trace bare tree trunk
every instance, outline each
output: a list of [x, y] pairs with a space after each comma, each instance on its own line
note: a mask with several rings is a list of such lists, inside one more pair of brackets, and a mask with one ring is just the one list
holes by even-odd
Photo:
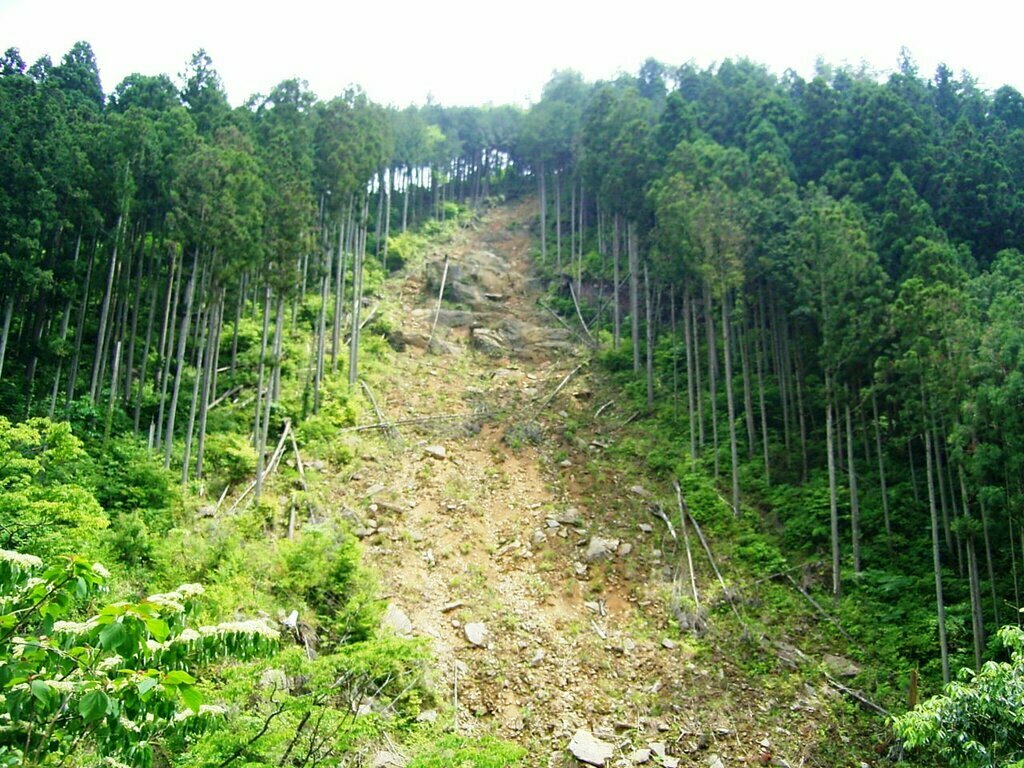
[[841, 559], [836, 481], [835, 444], [833, 424], [833, 402], [831, 376], [826, 372], [826, 444], [828, 471], [830, 507], [830, 517], [832, 552], [832, 564], [833, 598], [837, 603], [841, 596], [841, 584], [840, 569]]
[[741, 369], [744, 395], [744, 407], [747, 437], [748, 458], [753, 458], [755, 451], [756, 434], [749, 357], [749, 329], [745, 313], [744, 318], [737, 344], [740, 352]]
[[692, 331], [691, 326], [690, 291], [688, 286], [684, 289], [683, 304], [684, 341], [687, 373], [687, 384], [689, 428], [691, 458], [695, 458], [697, 454], [696, 409], [695, 394], [694, 357], [691, 348]]
[[639, 292], [639, 258], [635, 227], [635, 223], [629, 222], [627, 226], [627, 249], [628, 267], [630, 272], [629, 283], [630, 318], [633, 364], [634, 373], [639, 373], [641, 369], [640, 351]]
[[[984, 619], [981, 601], [980, 581], [974, 534], [969, 525], [965, 538], [967, 555], [969, 591], [971, 608], [973, 643], [975, 659], [975, 669], [980, 671], [982, 663], [982, 656], [985, 643]], [[963, 465], [958, 462], [958, 471], [964, 518], [971, 521], [967, 488]]]
[[360, 321], [363, 286], [363, 261], [365, 256], [366, 216], [368, 201], [367, 199], [364, 204], [360, 242], [355, 249], [353, 276], [353, 298], [351, 314], [350, 350], [348, 380], [349, 386], [354, 388], [358, 379], [358, 348], [360, 332]]
[[621, 332], [620, 265], [621, 221], [619, 214], [614, 214], [614, 220], [612, 246], [613, 274], [613, 346], [616, 351], [621, 348]]
[[2, 374], [6, 351], [8, 344], [10, 327], [14, 309], [15, 297], [13, 293], [7, 296], [4, 309], [4, 315], [2, 331], [0, 335], [0, 379], [2, 379]]
[[880, 489], [882, 500], [884, 527], [886, 531], [887, 545], [891, 554], [893, 551], [892, 532], [887, 490], [884, 457], [882, 444], [876, 393], [872, 390], [872, 403], [874, 430], [879, 471]]
[[706, 443], [705, 418], [703, 404], [703, 391], [701, 371], [701, 364], [699, 346], [699, 318], [698, 301], [689, 293], [690, 300], [694, 372], [694, 388], [696, 399], [696, 406], [698, 421], [699, 449], [703, 453]]
[[729, 424], [729, 432], [732, 484], [732, 503], [734, 514], [739, 516], [740, 508], [739, 471], [736, 425], [735, 400], [733, 381], [732, 356], [730, 339], [731, 333], [730, 303], [728, 291], [722, 297], [723, 356], [725, 367], [725, 385], [727, 397], [727, 409]]
[[854, 447], [851, 409], [848, 401], [845, 408], [848, 477], [851, 511], [851, 529], [854, 572], [858, 575], [862, 572], [860, 538], [861, 540], [859, 499], [855, 466]]
[[186, 485], [189, 477], [192, 444], [195, 431], [197, 413], [203, 381], [206, 375], [207, 360], [206, 355], [207, 338], [210, 321], [210, 308], [201, 308], [197, 316], [196, 327], [200, 330], [200, 334], [195, 344], [195, 372], [193, 384], [192, 396], [190, 401], [188, 423], [184, 445], [184, 451], [182, 463], [182, 485]]
[[257, 456], [256, 480], [254, 490], [255, 502], [259, 503], [262, 489], [263, 473], [265, 465], [265, 455], [262, 449], [263, 421], [263, 401], [270, 396], [266, 373], [266, 361], [269, 331], [271, 289], [268, 284], [265, 288], [263, 311], [261, 341], [257, 380], [256, 404], [254, 420], [253, 443]]
[[555, 199], [556, 215], [555, 219], [556, 229], [556, 266], [560, 271], [561, 265], [561, 242], [562, 238], [561, 231], [562, 222], [561, 199], [561, 169], [554, 174], [555, 186]]
[[[770, 451], [764, 381], [764, 369], [766, 361], [763, 344], [758, 344], [755, 340], [755, 348], [754, 352], [761, 428], [763, 459], [766, 485], [771, 486]], [[763, 333], [763, 328], [759, 325], [758, 330], [759, 335]]]
[[165, 445], [164, 468], [169, 469], [173, 445], [174, 427], [185, 357], [185, 352], [189, 329], [195, 284], [196, 272], [199, 268], [198, 259], [199, 255], [197, 246], [194, 256], [193, 265], [185, 295], [185, 307], [178, 339], [178, 345], [175, 376], [167, 418], [167, 424], [164, 437]]
[[931, 526], [933, 563], [941, 660], [944, 682], [949, 683], [950, 677], [948, 651], [942, 581], [938, 514], [935, 495], [933, 462], [930, 429], [926, 425], [923, 431], [925, 444], [927, 480]]
[[645, 261], [644, 268], [644, 283], [646, 318], [646, 348], [645, 352], [646, 372], [647, 407], [653, 409], [654, 405], [653, 347], [654, 343], [654, 335], [652, 309], [652, 294], [648, 267]]
[[224, 305], [224, 295], [223, 289], [217, 299], [212, 317], [211, 332], [206, 354], [207, 363], [205, 367], [201, 393], [199, 417], [198, 442], [196, 456], [196, 470], [195, 477], [200, 482], [203, 478], [203, 468], [205, 452], [205, 442], [207, 427], [207, 420], [211, 397], [211, 389], [214, 393], [216, 389], [214, 382], [217, 371], [219, 342]]
[[180, 300], [182, 276], [184, 271], [184, 255], [179, 259], [176, 254], [172, 263], [172, 278], [176, 262], [179, 266], [177, 277], [173, 282], [173, 286], [169, 284], [168, 291], [174, 295], [169, 297], [171, 301], [169, 309], [165, 308], [164, 327], [165, 335], [162, 331], [161, 340], [159, 378], [161, 389], [158, 408], [156, 439], [157, 444], [161, 443], [163, 431], [171, 356], [170, 351], [174, 348], [175, 332], [175, 321]]
[[92, 378], [89, 392], [90, 401], [94, 403], [98, 396], [98, 391], [101, 365], [104, 353], [104, 339], [105, 339], [111, 299], [118, 261], [118, 246], [122, 220], [119, 215], [115, 231], [115, 237], [113, 250], [108, 271], [107, 283], [101, 307], [99, 326], [97, 334], [97, 341], [94, 359]]
[[542, 263], [546, 263], [547, 257], [547, 209], [546, 186], [546, 176], [544, 164], [542, 161], [539, 165], [539, 173], [538, 177], [541, 239], [541, 257]]
[[704, 293], [704, 311], [707, 340], [708, 373], [709, 385], [709, 396], [711, 408], [711, 416], [714, 474], [716, 481], [720, 475], [719, 443], [717, 409], [717, 381], [718, 377], [717, 360], [717, 341], [714, 321], [712, 311], [712, 302], [711, 293], [708, 285], [705, 280], [703, 289]]

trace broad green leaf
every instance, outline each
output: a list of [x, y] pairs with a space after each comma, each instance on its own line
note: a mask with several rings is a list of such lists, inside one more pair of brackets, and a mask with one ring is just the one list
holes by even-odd
[[99, 637], [100, 647], [106, 650], [114, 650], [118, 649], [127, 637], [127, 633], [122, 623], [116, 621], [109, 624], [100, 632]]
[[158, 642], [162, 642], [166, 639], [170, 632], [168, 625], [163, 620], [156, 618], [149, 618], [145, 620], [145, 625], [150, 633]]
[[105, 714], [109, 704], [109, 700], [106, 694], [102, 691], [92, 691], [84, 696], [79, 703], [79, 712], [87, 723], [94, 722], [102, 718]]
[[163, 682], [166, 685], [192, 685], [196, 682], [195, 678], [188, 673], [182, 670], [175, 670], [170, 672], [164, 677]]
[[143, 697], [159, 683], [154, 677], [145, 677], [136, 684], [139, 695]]
[[43, 681], [37, 679], [30, 682], [30, 688], [33, 696], [40, 702], [44, 704], [48, 704], [50, 700], [51, 690], [49, 686]]
[[183, 701], [189, 709], [198, 714], [202, 703], [202, 696], [196, 689], [191, 686], [186, 685], [179, 688]]

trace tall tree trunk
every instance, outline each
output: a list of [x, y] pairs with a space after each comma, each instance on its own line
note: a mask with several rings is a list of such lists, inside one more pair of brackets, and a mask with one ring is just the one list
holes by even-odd
[[958, 471], [964, 518], [968, 521], [967, 532], [965, 536], [968, 570], [969, 591], [971, 608], [973, 643], [975, 659], [975, 669], [980, 671], [982, 663], [982, 656], [985, 643], [984, 617], [981, 602], [980, 580], [976, 550], [974, 533], [970, 525], [971, 517], [964, 469], [962, 464], [958, 462]]
[[644, 268], [644, 284], [646, 319], [646, 347], [645, 351], [646, 375], [647, 407], [652, 410], [654, 406], [654, 386], [653, 357], [654, 335], [652, 306], [653, 300], [648, 267], [645, 261]]
[[263, 401], [270, 398], [270, 381], [266, 374], [267, 352], [269, 336], [271, 290], [269, 284], [265, 287], [259, 361], [258, 365], [256, 403], [254, 419], [253, 444], [256, 451], [257, 462], [254, 495], [255, 503], [259, 503], [262, 491], [263, 477], [265, 462], [262, 437], [264, 433], [263, 424]]
[[[851, 408], [848, 401], [845, 406], [848, 478], [851, 510], [851, 531], [854, 572], [858, 575], [862, 572], [861, 561], [861, 549], [860, 510], [855, 463]], [[849, 401], [849, 392], [846, 397]]]
[[204, 373], [200, 403], [199, 418], [198, 441], [196, 456], [196, 471], [195, 476], [198, 481], [202, 481], [208, 415], [211, 398], [211, 390], [214, 394], [217, 388], [214, 384], [218, 362], [218, 355], [220, 332], [223, 320], [224, 294], [223, 289], [217, 298], [214, 308], [210, 337], [206, 355], [207, 364]]
[[350, 387], [354, 388], [358, 379], [358, 348], [360, 332], [360, 322], [363, 286], [363, 266], [365, 243], [367, 200], [364, 204], [361, 244], [357, 245], [354, 256], [353, 283], [353, 299], [351, 313], [351, 325], [348, 382]]
[[192, 445], [194, 437], [199, 400], [204, 388], [203, 381], [207, 374], [208, 361], [206, 357], [207, 338], [210, 324], [210, 307], [199, 309], [197, 316], [196, 326], [200, 333], [195, 344], [195, 371], [192, 394], [189, 406], [188, 422], [184, 444], [184, 451], [182, 463], [182, 486], [186, 485], [189, 477]]
[[942, 580], [938, 513], [935, 494], [933, 461], [930, 429], [927, 425], [923, 431], [925, 444], [927, 481], [932, 537], [933, 568], [936, 594], [937, 616], [940, 646], [941, 662], [944, 682], [950, 682], [950, 676]]
[[640, 348], [639, 285], [639, 258], [635, 224], [630, 221], [627, 225], [627, 249], [628, 267], [630, 274], [629, 288], [631, 339], [632, 345], [633, 369], [636, 374], [641, 371]]
[[621, 219], [619, 214], [614, 214], [614, 220], [612, 246], [613, 274], [613, 346], [616, 351], [621, 348], [621, 330], [620, 263], [621, 229]]
[[703, 389], [701, 371], [701, 363], [699, 345], [699, 319], [698, 300], [690, 293], [690, 301], [694, 372], [694, 387], [698, 422], [699, 450], [703, 453], [706, 443], [705, 418], [703, 403]]
[[687, 375], [688, 416], [691, 458], [696, 458], [697, 452], [696, 413], [695, 393], [694, 358], [691, 348], [692, 331], [691, 324], [690, 291], [688, 285], [684, 290], [682, 311], [684, 327], [684, 340]]
[[723, 352], [725, 379], [724, 384], [727, 396], [727, 409], [729, 424], [730, 453], [732, 482], [732, 503], [734, 514], [739, 516], [740, 508], [739, 469], [736, 427], [735, 398], [733, 382], [733, 377], [731, 343], [731, 324], [729, 295], [727, 290], [723, 295], [721, 303], [723, 338]]
[[872, 406], [874, 430], [879, 473], [880, 490], [882, 501], [883, 517], [888, 549], [892, 555], [893, 550], [892, 532], [887, 490], [884, 455], [882, 444], [876, 393], [872, 389]]
[[740, 354], [744, 399], [744, 407], [747, 437], [747, 455], [749, 459], [753, 458], [755, 452], [756, 430], [755, 426], [749, 357], [749, 329], [745, 315], [740, 334], [736, 345], [739, 349]]
[[95, 403], [98, 396], [98, 389], [100, 385], [100, 370], [104, 353], [104, 342], [106, 334], [110, 305], [118, 262], [118, 247], [120, 236], [122, 217], [119, 216], [115, 230], [115, 237], [113, 250], [109, 265], [107, 283], [102, 301], [94, 360], [92, 378], [89, 391], [90, 401]]
[[[764, 346], [755, 340], [754, 351], [761, 431], [764, 469], [766, 486], [771, 486], [770, 450], [764, 380], [764, 369], [766, 362]], [[763, 329], [758, 325], [758, 334], [763, 333]]]
[[0, 380], [2, 378], [3, 367], [7, 349], [12, 318], [15, 300], [15, 295], [12, 293], [7, 296], [4, 307], [4, 311], [2, 331], [0, 334]]
[[185, 306], [179, 334], [174, 381], [167, 417], [167, 424], [164, 437], [165, 444], [164, 469], [170, 468], [174, 433], [174, 427], [184, 365], [186, 346], [188, 337], [196, 278], [196, 272], [199, 268], [199, 255], [197, 246], [194, 255], [193, 264], [185, 294]]
[[539, 199], [540, 219], [541, 241], [541, 259], [542, 263], [546, 263], [547, 259], [547, 208], [546, 185], [546, 175], [544, 163], [542, 161], [539, 165], [538, 183], [539, 185]]
[[837, 494], [834, 429], [833, 424], [833, 417], [834, 409], [831, 376], [826, 371], [826, 444], [828, 471], [830, 510], [830, 520], [832, 551], [832, 564], [833, 598], [837, 603], [841, 596], [841, 584], [840, 569], [841, 559]]
[[158, 404], [156, 443], [161, 443], [163, 432], [171, 355], [171, 351], [174, 347], [175, 333], [175, 323], [180, 300], [182, 277], [184, 270], [184, 255], [179, 256], [175, 254], [171, 269], [173, 277], [175, 263], [178, 263], [177, 277], [173, 281], [173, 286], [168, 284], [168, 291], [174, 295], [170, 297], [169, 314], [166, 308], [164, 320], [166, 335], [166, 339], [161, 333], [160, 366], [158, 370], [161, 391]]
[[718, 377], [717, 356], [717, 342], [715, 326], [712, 310], [712, 301], [711, 294], [708, 284], [704, 281], [704, 307], [705, 325], [707, 337], [707, 348], [709, 391], [709, 396], [711, 408], [711, 417], [713, 452], [714, 476], [717, 481], [720, 475], [719, 441], [717, 411], [717, 381]]
[[554, 174], [555, 190], [555, 203], [556, 213], [555, 217], [556, 233], [556, 266], [560, 271], [561, 265], [561, 245], [562, 235], [561, 231], [562, 221], [561, 198], [561, 169]]

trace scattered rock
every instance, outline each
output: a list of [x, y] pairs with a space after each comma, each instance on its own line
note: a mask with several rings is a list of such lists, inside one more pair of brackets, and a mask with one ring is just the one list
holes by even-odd
[[632, 543], [624, 542], [620, 544], [617, 550], [618, 557], [627, 557], [632, 551], [633, 547]]
[[533, 532], [531, 539], [533, 546], [539, 546], [547, 541], [547, 535], [542, 529], [538, 529]]
[[713, 754], [708, 757], [707, 764], [708, 768], [725, 768], [725, 764], [721, 757], [716, 754]]
[[567, 459], [561, 461], [559, 466], [563, 468], [571, 468], [573, 465], [571, 460]]
[[414, 627], [412, 621], [402, 609], [393, 603], [389, 603], [386, 608], [383, 616], [381, 620], [381, 626], [389, 629], [399, 636], [407, 637], [413, 635]]
[[584, 558], [587, 563], [592, 563], [612, 559], [620, 544], [620, 540], [597, 536], [593, 536], [590, 541]]
[[462, 607], [466, 604], [461, 600], [450, 602], [443, 605], [441, 609], [442, 613], [447, 613]]
[[587, 569], [586, 564], [579, 562], [574, 562], [574, 570], [577, 576], [585, 576]]
[[466, 639], [473, 645], [477, 647], [486, 647], [488, 642], [489, 633], [486, 627], [483, 623], [475, 622], [465, 624], [464, 631]]
[[537, 649], [530, 661], [530, 666], [534, 667], [539, 666], [544, 659], [546, 655], [545, 651], [542, 649]]
[[677, 644], [669, 638], [664, 638], [662, 641], [662, 646], [668, 650], [672, 650], [676, 648]]
[[647, 748], [639, 748], [630, 753], [628, 758], [632, 764], [637, 765], [647, 763], [651, 757], [651, 750]]
[[568, 749], [575, 758], [589, 765], [601, 767], [614, 755], [614, 746], [597, 738], [591, 733], [584, 729], [578, 729], [569, 742]]
[[553, 518], [547, 518], [546, 523], [547, 527], [552, 529], [559, 528], [560, 524], [558, 521]]
[[578, 509], [574, 507], [568, 507], [555, 514], [553, 518], [556, 521], [561, 524], [574, 526], [582, 524], [582, 518]]
[[484, 328], [473, 328], [471, 331], [471, 346], [489, 356], [496, 357], [501, 357], [507, 354], [508, 350], [505, 341], [500, 332], [492, 329]]
[[442, 460], [447, 458], [447, 452], [443, 445], [427, 445], [423, 450], [425, 454], [435, 459]]
[[399, 754], [387, 751], [381, 751], [376, 754], [370, 764], [370, 768], [402, 768], [408, 763], [408, 759]]
[[367, 488], [364, 495], [369, 499], [385, 490], [386, 486], [380, 483], [377, 483]]
[[630, 492], [635, 495], [645, 498], [650, 497], [650, 492], [646, 490], [643, 486], [635, 485], [630, 487]]
[[438, 717], [438, 714], [436, 710], [424, 710], [418, 714], [416, 720], [418, 722], [435, 723]]
[[653, 532], [653, 526], [647, 523], [641, 523], [637, 526], [642, 533], [648, 534]]
[[845, 657], [826, 653], [823, 657], [824, 663], [834, 675], [841, 677], [853, 677], [860, 673], [861, 669], [856, 663]]

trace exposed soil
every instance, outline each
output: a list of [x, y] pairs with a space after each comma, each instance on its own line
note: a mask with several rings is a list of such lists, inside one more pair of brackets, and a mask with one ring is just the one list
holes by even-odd
[[[466, 733], [489, 731], [527, 746], [530, 766], [577, 766], [565, 747], [581, 726], [617, 747], [610, 765], [632, 765], [629, 754], [657, 742], [682, 765], [815, 765], [816, 743], [827, 736], [826, 690], [744, 671], [729, 649], [713, 652], [671, 629], [667, 608], [676, 558], [661, 522], [647, 511], [648, 500], [631, 487], [644, 484], [641, 466], [632, 477], [622, 470], [594, 469], [600, 448], [563, 437], [559, 425], [568, 418], [592, 418], [602, 404], [591, 391], [585, 350], [538, 302], [539, 288], [529, 276], [531, 206], [521, 204], [492, 209], [445, 248], [461, 305], [445, 304], [446, 310], [427, 351], [444, 251], [406, 280], [401, 289], [403, 326], [390, 383], [374, 393], [387, 420], [450, 416], [454, 418], [399, 426], [372, 458], [366, 455], [339, 502], [359, 515], [368, 562], [380, 572], [387, 600], [411, 620], [412, 634], [429, 638], [436, 658], [435, 689], [444, 706], [454, 706], [454, 727]], [[584, 556], [593, 534], [620, 540], [609, 560], [587, 563]], [[478, 339], [480, 326], [496, 330], [505, 348], [489, 348]], [[485, 648], [467, 641], [467, 623], [485, 624]], [[479, 281], [473, 267], [486, 261], [487, 278]], [[555, 389], [582, 363], [555, 397]], [[444, 459], [430, 454], [442, 446]]]

